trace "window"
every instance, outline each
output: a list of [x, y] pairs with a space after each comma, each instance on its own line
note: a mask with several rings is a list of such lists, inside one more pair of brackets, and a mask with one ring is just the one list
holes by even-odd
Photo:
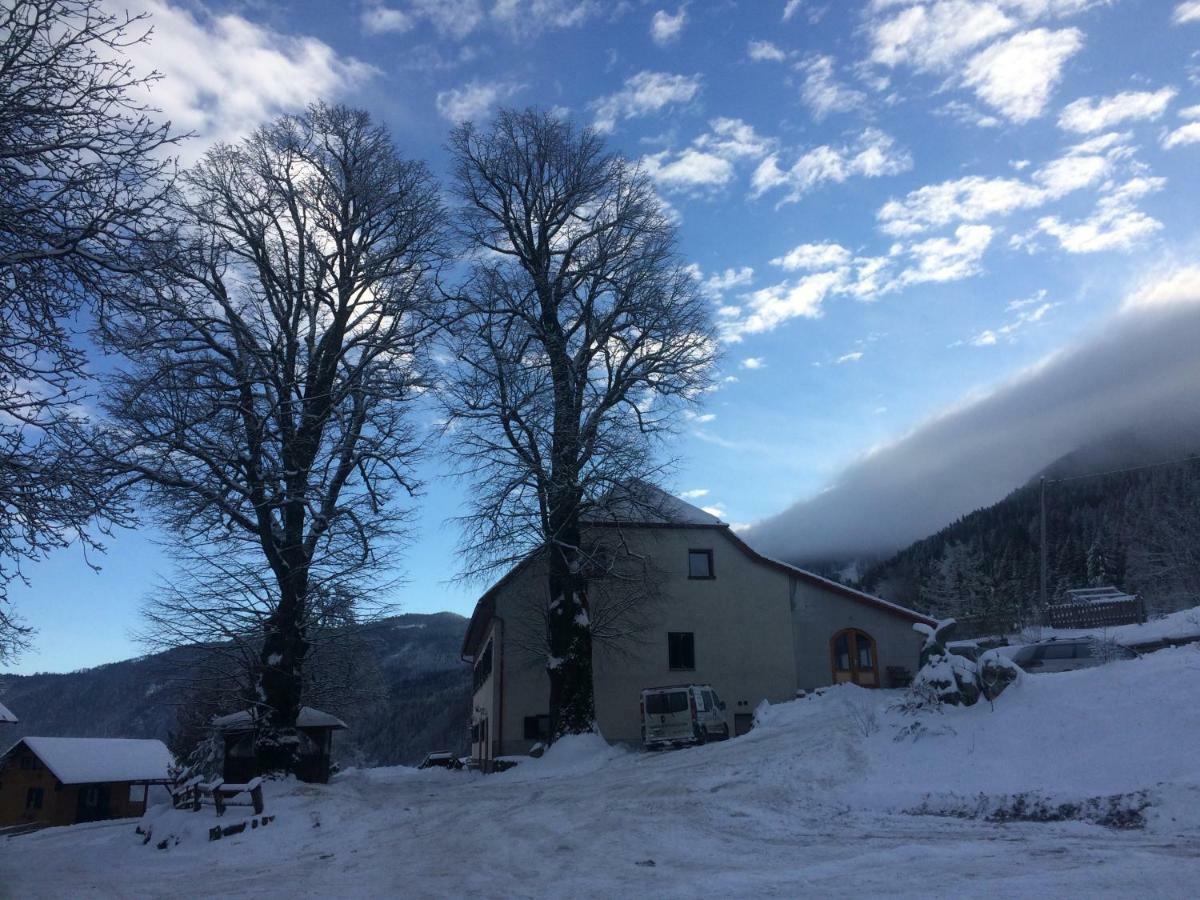
[[524, 738], [527, 740], [548, 740], [550, 728], [549, 715], [536, 715], [524, 717]]
[[690, 670], [695, 668], [694, 639], [694, 632], [668, 632], [668, 646], [669, 668], [673, 670]]
[[709, 579], [714, 578], [713, 563], [713, 551], [709, 549], [690, 549], [688, 553], [688, 579]]
[[25, 807], [26, 810], [38, 810], [42, 809], [43, 803], [44, 792], [42, 788], [29, 788], [27, 791]]
[[679, 691], [648, 694], [645, 698], [645, 711], [647, 715], [661, 715], [674, 714], [686, 711], [689, 707], [688, 695], [686, 690], [677, 690]]
[[493, 660], [493, 643], [490, 639], [479, 658], [473, 670], [473, 686], [474, 690], [478, 690], [490, 676], [492, 672]]
[[1040, 649], [1039, 658], [1046, 660], [1062, 660], [1075, 658], [1075, 645], [1068, 643], [1054, 643], [1046, 645]]

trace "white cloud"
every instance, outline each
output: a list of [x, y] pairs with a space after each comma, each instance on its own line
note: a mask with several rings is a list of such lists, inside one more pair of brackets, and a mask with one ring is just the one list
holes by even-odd
[[1060, 128], [1081, 133], [1090, 133], [1110, 128], [1126, 120], [1154, 120], [1161, 116], [1177, 93], [1174, 88], [1166, 87], [1156, 91], [1127, 91], [1108, 97], [1097, 98], [1085, 97], [1068, 104], [1061, 112], [1058, 122]]
[[180, 132], [194, 132], [198, 138], [182, 146], [183, 162], [189, 163], [215, 141], [236, 141], [258, 126], [279, 114], [300, 109], [318, 97], [335, 99], [376, 74], [376, 70], [365, 62], [338, 52], [316, 37], [285, 35], [232, 13], [214, 15], [173, 6], [161, 0], [149, 0], [143, 7], [152, 15], [153, 32], [150, 42], [130, 48], [132, 61], [142, 71], [156, 70], [164, 76], [151, 88], [150, 99]]
[[862, 92], [848, 87], [839, 82], [835, 75], [833, 57], [826, 55], [815, 55], [805, 60], [798, 68], [804, 77], [801, 93], [803, 101], [811, 109], [818, 120], [833, 112], [852, 110], [862, 105], [866, 98]]
[[[846, 270], [834, 270], [807, 275], [795, 281], [786, 281], [757, 290], [745, 295], [745, 307], [741, 318], [721, 323], [722, 338], [735, 344], [746, 334], [767, 332], [794, 318], [819, 318], [822, 314], [822, 305], [825, 299], [847, 280]], [[743, 366], [757, 369], [757, 365]]]
[[[597, 0], [495, 0], [490, 13], [493, 20], [504, 26], [514, 35], [520, 37], [535, 36], [550, 28], [571, 28], [581, 26], [590, 18], [604, 13], [607, 6]], [[456, 6], [472, 6], [472, 0], [420, 0], [424, 5], [447, 8], [447, 19]]]
[[652, 18], [650, 32], [653, 41], [660, 46], [664, 46], [673, 42], [679, 38], [687, 21], [686, 5], [679, 7], [674, 15], [668, 13], [664, 10], [657, 11]]
[[728, 160], [716, 155], [688, 148], [671, 160], [670, 150], [644, 157], [642, 161], [643, 168], [661, 186], [668, 189], [707, 188], [718, 188], [728, 183], [734, 177], [734, 167]]
[[1038, 221], [1037, 230], [1057, 239], [1062, 249], [1069, 253], [1079, 254], [1118, 250], [1128, 251], [1162, 229], [1162, 223], [1137, 209], [1134, 204], [1137, 199], [1162, 188], [1166, 179], [1140, 177], [1126, 182], [1101, 198], [1093, 214], [1085, 219], [1074, 222], [1065, 222], [1056, 216], [1047, 216]]
[[861, 360], [865, 354], [861, 351], [853, 351], [842, 355], [835, 360], [835, 364], [840, 365]]
[[1178, 116], [1186, 120], [1196, 120], [1200, 119], [1200, 105], [1195, 105], [1182, 108], [1177, 111]]
[[709, 121], [710, 131], [700, 136], [694, 142], [696, 146], [730, 160], [745, 158], [759, 158], [766, 154], [774, 145], [774, 141], [758, 134], [752, 126], [740, 119], [723, 117]]
[[786, 193], [781, 203], [796, 202], [813, 189], [827, 182], [840, 183], [853, 176], [878, 177], [900, 173], [911, 168], [912, 160], [907, 151], [896, 147], [894, 138], [873, 127], [864, 130], [854, 143], [840, 146], [823, 145], [806, 151], [786, 169], [780, 166], [778, 154], [772, 153], [757, 168], [752, 178], [752, 196], [757, 197], [776, 188], [784, 188]]
[[996, 346], [1001, 339], [1011, 343], [1019, 332], [1044, 320], [1048, 312], [1060, 304], [1045, 300], [1046, 290], [1041, 290], [1030, 297], [1009, 302], [1006, 307], [1006, 312], [1017, 314], [996, 330], [988, 329], [982, 331], [966, 341], [970, 345], [978, 347]]
[[1176, 25], [1200, 22], [1200, 0], [1186, 0], [1177, 5], [1173, 13], [1172, 20]]
[[735, 175], [734, 163], [740, 159], [761, 157], [773, 143], [757, 134], [753, 127], [739, 119], [719, 118], [710, 122], [710, 130], [694, 140], [692, 146], [678, 152], [666, 150], [643, 157], [641, 166], [666, 190], [715, 190], [728, 184]]
[[763, 369], [766, 365], [765, 360], [761, 357], [749, 357], [742, 360], [739, 366], [744, 369], [754, 370]]
[[967, 65], [963, 82], [974, 89], [979, 98], [1016, 123], [1027, 122], [1041, 115], [1068, 59], [1083, 47], [1083, 33], [1077, 29], [1070, 28], [1053, 31], [1040, 28], [1020, 33], [993, 44], [973, 57]]
[[943, 237], [933, 238], [913, 244], [908, 250], [915, 263], [900, 274], [900, 283], [906, 285], [924, 283], [940, 283], [963, 279], [977, 274], [980, 270], [983, 255], [993, 239], [994, 230], [988, 225], [960, 225], [955, 231], [953, 239]]
[[789, 21], [797, 11], [801, 8], [803, 0], [787, 0], [782, 15], [782, 21]]
[[626, 80], [622, 90], [592, 102], [589, 107], [596, 113], [595, 128], [604, 134], [614, 130], [618, 120], [645, 116], [659, 111], [672, 104], [689, 102], [699, 94], [701, 80], [699, 75], [691, 76], [649, 71], [642, 71]]
[[486, 21], [485, 11], [481, 0], [408, 0], [407, 11], [410, 16], [424, 20], [431, 25], [441, 34], [458, 39], [463, 39]]
[[1036, 208], [1076, 190], [1095, 184], [1111, 173], [1114, 161], [1129, 153], [1124, 134], [1110, 133], [1069, 148], [1061, 157], [1051, 161], [1034, 172], [1030, 180], [1013, 177], [990, 178], [973, 175], [922, 187], [911, 192], [900, 200], [890, 200], [881, 207], [877, 215], [882, 232], [896, 236], [913, 235], [958, 221], [976, 222], [1026, 209]]
[[944, 0], [932, 4], [909, 6], [889, 18], [871, 23], [870, 34], [872, 44], [871, 61], [890, 67], [906, 64], [922, 71], [942, 71], [948, 69], [966, 52], [1016, 27], [1017, 23], [995, 4], [976, 0]]
[[1200, 120], [1183, 125], [1164, 135], [1161, 142], [1164, 149], [1171, 149], [1189, 144], [1200, 143]]
[[851, 251], [836, 243], [828, 242], [802, 244], [795, 247], [783, 256], [770, 260], [771, 264], [789, 271], [805, 270], [809, 271], [827, 269], [846, 265], [852, 260]]
[[776, 45], [769, 41], [750, 41], [747, 46], [747, 52], [751, 60], [756, 61], [775, 61], [777, 62], [786, 60], [786, 54]]
[[680, 492], [678, 496], [683, 499], [688, 500], [700, 499], [706, 496], [710, 493], [710, 489], [693, 489]]
[[1164, 272], [1158, 272], [1143, 281], [1139, 286], [1124, 302], [1123, 308], [1128, 309], [1134, 307], [1153, 307], [1200, 303], [1200, 265], [1172, 268]]
[[360, 23], [364, 31], [370, 35], [407, 32], [414, 27], [414, 19], [402, 10], [375, 3], [367, 3], [360, 13]]
[[462, 86], [438, 92], [435, 102], [439, 114], [448, 121], [457, 122], [479, 119], [485, 117], [493, 106], [523, 89], [524, 85], [512, 81], [484, 82], [474, 80]]
[[752, 267], [745, 266], [737, 269], [727, 268], [722, 272], [711, 275], [702, 284], [702, 290], [711, 295], [718, 296], [735, 288], [748, 286], [753, 280], [754, 271]]

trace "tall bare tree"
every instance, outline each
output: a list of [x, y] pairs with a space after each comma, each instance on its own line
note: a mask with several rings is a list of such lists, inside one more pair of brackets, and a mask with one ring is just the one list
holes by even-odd
[[79, 464], [86, 441], [78, 408], [85, 355], [69, 330], [81, 308], [127, 293], [158, 242], [167, 238], [162, 216], [171, 167], [167, 152], [176, 139], [166, 124], [156, 123], [138, 96], [156, 76], [135, 74], [124, 52], [147, 37], [146, 20], [108, 11], [99, 0], [8, 0], [0, 6], [0, 661], [21, 647], [26, 632], [7, 609], [7, 584], [23, 576], [22, 563], [75, 540], [98, 549], [97, 534], [88, 528], [105, 512], [115, 512], [90, 468]]
[[546, 558], [547, 586], [545, 623], [552, 734], [590, 731], [594, 717], [592, 671], [593, 611], [589, 607], [588, 570], [597, 564], [597, 548], [585, 544], [588, 520], [610, 516], [606, 501], [639, 480], [654, 481], [661, 471], [659, 440], [681, 422], [681, 408], [696, 402], [707, 387], [715, 347], [709, 308], [676, 251], [676, 232], [646, 175], [607, 148], [599, 135], [545, 112], [504, 110], [486, 130], [464, 123], [451, 134], [460, 231], [476, 253], [473, 273], [460, 294], [451, 343], [452, 366], [444, 390], [453, 445], [475, 485], [472, 513], [465, 518], [464, 542], [471, 571], [482, 575], [536, 552]]
[[[156, 509], [183, 546], [203, 547], [229, 567], [270, 572], [270, 582], [243, 577], [243, 590], [269, 589], [253, 688], [263, 717], [256, 750], [263, 768], [288, 770], [295, 763], [297, 717], [315, 612], [321, 602], [369, 575], [394, 545], [402, 524], [395, 494], [415, 489], [410, 467], [421, 441], [407, 408], [422, 390], [423, 347], [437, 321], [438, 299], [432, 283], [443, 258], [442, 211], [435, 186], [424, 164], [403, 160], [386, 132], [361, 111], [318, 104], [302, 115], [282, 117], [236, 146], [219, 145], [183, 177], [176, 208], [183, 225], [179, 245], [152, 293], [107, 322], [106, 340], [128, 360], [105, 405], [114, 425], [107, 437], [109, 457]], [[264, 607], [251, 603], [248, 622]]]

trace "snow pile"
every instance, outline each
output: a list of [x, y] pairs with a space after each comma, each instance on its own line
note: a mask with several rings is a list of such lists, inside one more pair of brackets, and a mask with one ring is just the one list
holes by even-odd
[[560, 740], [546, 755], [498, 775], [396, 767], [342, 772], [328, 785], [268, 782], [263, 795], [271, 826], [207, 841], [207, 829], [248, 814], [163, 813], [190, 837], [162, 852], [133, 833], [133, 821], [49, 829], [0, 843], [0, 892], [22, 897], [347, 896], [691, 897], [700, 892], [745, 896], [959, 896], [1120, 896], [1133, 885], [1146, 896], [1192, 896], [1200, 879], [1200, 703], [1200, 649], [1183, 647], [1080, 671], [1024, 677], [994, 702], [908, 714], [897, 707], [903, 694], [844, 685], [759, 711], [757, 728], [741, 738], [672, 752], [644, 753], [610, 747], [596, 734]]
[[549, 747], [540, 759], [520, 758], [519, 766], [501, 773], [502, 777], [518, 780], [570, 776], [582, 776], [596, 771], [616, 760], [628, 755], [629, 751], [622, 747], [608, 744], [599, 733], [593, 733], [564, 736]]

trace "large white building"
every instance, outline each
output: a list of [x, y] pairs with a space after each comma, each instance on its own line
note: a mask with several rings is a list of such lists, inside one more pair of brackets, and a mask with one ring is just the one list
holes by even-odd
[[[619, 598], [635, 580], [602, 576], [589, 586], [589, 601], [615, 609], [607, 626], [618, 636], [594, 642], [595, 711], [599, 730], [609, 741], [640, 741], [639, 701], [641, 689], [665, 684], [710, 683], [725, 701], [733, 733], [749, 731], [755, 707], [763, 700], [778, 702], [794, 698], [797, 692], [848, 680], [867, 687], [887, 686], [916, 671], [922, 638], [911, 625], [932, 620], [915, 612], [758, 554], [719, 519], [674, 497], [660, 494], [651, 512], [644, 506], [586, 529], [591, 546], [620, 545], [625, 556], [639, 561], [653, 585], [643, 597], [622, 607]], [[544, 736], [548, 723], [549, 681], [545, 671], [545, 648], [539, 645], [547, 593], [545, 566], [536, 554], [515, 567], [478, 600], [464, 637], [463, 654], [474, 663], [472, 755], [484, 765], [499, 756], [525, 753]]]

